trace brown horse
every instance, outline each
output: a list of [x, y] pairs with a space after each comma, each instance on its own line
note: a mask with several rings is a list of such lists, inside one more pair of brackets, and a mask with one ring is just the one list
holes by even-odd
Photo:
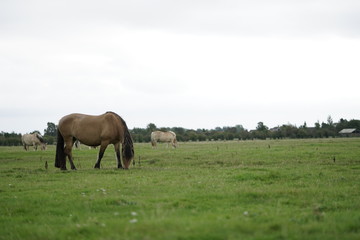
[[73, 144], [77, 140], [86, 145], [95, 147], [100, 145], [100, 149], [97, 161], [94, 168], [100, 168], [100, 163], [106, 149], [109, 144], [113, 144], [115, 149], [118, 164], [118, 168], [122, 168], [120, 153], [120, 142], [122, 145], [122, 153], [124, 168], [128, 169], [131, 161], [134, 156], [133, 142], [125, 121], [118, 115], [112, 112], [106, 112], [106, 113], [98, 116], [94, 116], [76, 113], [65, 116], [59, 121], [57, 132], [58, 135], [57, 140], [55, 167], [60, 168], [62, 170], [66, 170], [66, 155], [68, 158], [72, 169], [77, 170], [73, 162], [72, 151]]

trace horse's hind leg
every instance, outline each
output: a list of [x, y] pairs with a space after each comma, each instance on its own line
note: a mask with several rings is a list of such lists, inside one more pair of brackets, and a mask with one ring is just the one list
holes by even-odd
[[[72, 151], [72, 149], [73, 143], [71, 139], [68, 141], [66, 141], [66, 145], [64, 151], [65, 153], [68, 157], [71, 167], [72, 170], [76, 170], [76, 168], [73, 162]], [[65, 169], [61, 168], [62, 170], [66, 170], [66, 162], [64, 168]]]
[[108, 143], [104, 144], [106, 143], [102, 143], [100, 147], [99, 156], [98, 154], [98, 159], [94, 167], [95, 168], [100, 168], [101, 158], [102, 160], [105, 151], [107, 147]]

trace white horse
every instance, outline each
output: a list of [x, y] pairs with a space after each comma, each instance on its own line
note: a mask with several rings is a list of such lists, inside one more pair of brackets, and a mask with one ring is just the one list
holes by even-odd
[[[76, 147], [74, 148], [81, 149], [81, 145], [82, 143], [78, 140], [76, 139], [73, 145]], [[98, 147], [94, 146], [96, 147], [92, 146], [88, 146], [89, 149], [95, 149]]]
[[165, 132], [159, 131], [155, 131], [151, 133], [151, 143], [153, 148], [156, 147], [158, 141], [161, 142], [167, 142], [168, 144], [168, 146], [170, 142], [175, 149], [177, 146], [176, 134], [174, 132], [170, 131]]
[[41, 145], [41, 150], [45, 150], [46, 149], [46, 145], [45, 141], [41, 135], [37, 133], [32, 133], [34, 134], [24, 134], [22, 137], [22, 143], [26, 151], [28, 150], [28, 146], [34, 146], [34, 149], [37, 150], [38, 145]]

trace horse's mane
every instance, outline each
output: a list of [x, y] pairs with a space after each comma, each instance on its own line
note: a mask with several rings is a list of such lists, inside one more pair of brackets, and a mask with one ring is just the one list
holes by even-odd
[[174, 135], [175, 136], [176, 136], [175, 132], [171, 131], [167, 131], [170, 133]]
[[124, 143], [123, 143], [125, 147], [125, 156], [128, 158], [132, 158], [134, 154], [133, 147], [133, 141], [130, 133], [127, 126], [126, 122], [117, 114], [113, 112], [109, 111], [105, 113], [109, 113], [112, 114], [115, 116], [120, 120], [124, 127]]
[[128, 129], [126, 123], [117, 113], [110, 111], [105, 112], [111, 114], [112, 114], [116, 116], [126, 128], [127, 131]]
[[37, 133], [35, 133], [35, 135], [37, 138], [37, 140], [38, 138], [41, 143], [45, 143], [45, 141], [41, 135]]

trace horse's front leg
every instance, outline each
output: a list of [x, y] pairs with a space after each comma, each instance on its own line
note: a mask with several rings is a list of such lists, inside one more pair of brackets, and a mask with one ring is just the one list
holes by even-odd
[[116, 167], [121, 168], [123, 168], [121, 162], [120, 147], [120, 143], [116, 143], [118, 144], [114, 144], [114, 146], [116, 154], [117, 162], [118, 166]]
[[95, 168], [100, 168], [101, 158], [102, 160], [105, 151], [107, 147], [108, 143], [101, 143], [100, 149], [97, 162], [96, 163], [94, 167]]

